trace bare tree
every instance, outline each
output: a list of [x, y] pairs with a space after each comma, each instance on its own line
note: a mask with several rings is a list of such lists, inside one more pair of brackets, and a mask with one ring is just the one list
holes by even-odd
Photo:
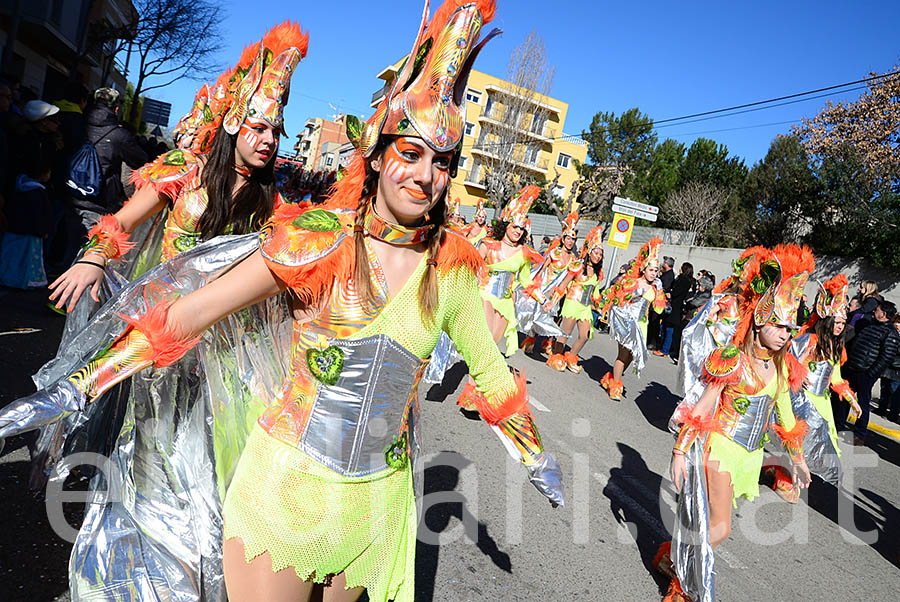
[[669, 193], [664, 206], [664, 211], [668, 220], [687, 231], [695, 233], [695, 244], [700, 244], [704, 234], [709, 227], [720, 218], [728, 198], [728, 192], [716, 186], [706, 183], [690, 182], [682, 188]]
[[513, 50], [508, 65], [507, 80], [498, 89], [487, 91], [486, 107], [479, 137], [473, 149], [477, 167], [472, 170], [486, 188], [487, 195], [496, 212], [519, 187], [540, 180], [540, 169], [547, 170], [546, 159], [540, 160], [541, 150], [552, 143], [552, 139], [561, 133], [548, 124], [552, 111], [544, 99], [550, 92], [556, 68], [549, 63], [543, 41], [536, 31], [532, 31], [521, 45]]
[[220, 26], [223, 12], [217, 4], [209, 0], [135, 0], [134, 4], [139, 16], [133, 43], [133, 51], [138, 64], [133, 98], [138, 98], [145, 92], [167, 86], [183, 78], [202, 79], [217, 68], [213, 56], [222, 49]]

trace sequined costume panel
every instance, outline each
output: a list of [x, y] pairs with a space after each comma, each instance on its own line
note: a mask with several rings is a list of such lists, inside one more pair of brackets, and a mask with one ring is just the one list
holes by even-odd
[[658, 311], [655, 304], [658, 295], [656, 287], [645, 282], [634, 281], [623, 297], [624, 303], [613, 305], [609, 310], [610, 335], [620, 344], [631, 352], [633, 357], [632, 368], [638, 376], [646, 365], [648, 354], [646, 338], [647, 334], [647, 319], [651, 306]]

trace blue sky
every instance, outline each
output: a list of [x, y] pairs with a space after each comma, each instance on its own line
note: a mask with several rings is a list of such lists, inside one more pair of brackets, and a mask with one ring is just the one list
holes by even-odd
[[[504, 78], [510, 52], [534, 28], [542, 36], [556, 73], [551, 95], [571, 105], [564, 131], [573, 135], [588, 127], [595, 112], [620, 112], [636, 106], [657, 121], [862, 79], [871, 71], [886, 72], [900, 61], [900, 3], [895, 0], [840, 2], [831, 0], [809, 1], [680, 2], [646, 1], [640, 2], [500, 0], [494, 26], [504, 29], [504, 36], [491, 42], [480, 55], [476, 69]], [[343, 112], [370, 115], [369, 98], [380, 85], [375, 75], [385, 66], [409, 51], [422, 6], [421, 0], [316, 2], [273, 0], [224, 2], [222, 65], [236, 61], [243, 45], [260, 37], [267, 27], [291, 18], [310, 32], [309, 53], [294, 76], [285, 127], [293, 138], [307, 118]], [[804, 116], [811, 116], [828, 101], [855, 99], [859, 90], [741, 115], [658, 128], [660, 139], [671, 137], [688, 144], [701, 135], [728, 145], [729, 151], [751, 164], [764, 156], [773, 137]], [[173, 103], [173, 120], [188, 110], [198, 84], [187, 79], [150, 93], [152, 97]]]

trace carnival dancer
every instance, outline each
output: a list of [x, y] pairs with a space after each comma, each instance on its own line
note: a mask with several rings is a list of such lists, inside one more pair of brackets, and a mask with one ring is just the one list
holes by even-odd
[[[576, 274], [583, 268], [576, 247], [579, 216], [576, 210], [568, 214], [563, 222], [560, 237], [552, 242], [539, 267], [532, 275], [539, 284], [541, 292], [545, 297], [550, 298], [568, 276]], [[548, 356], [553, 353], [553, 337], [562, 336], [562, 332], [554, 321], [558, 310], [557, 302], [549, 306], [537, 302], [530, 295], [518, 294], [516, 302], [516, 307], [520, 330], [527, 336], [522, 343], [526, 353], [531, 354], [538, 337], [546, 337], [542, 343], [542, 351]]]
[[555, 304], [557, 297], [561, 295], [565, 298], [561, 314], [562, 318], [562, 331], [570, 334], [577, 325], [577, 337], [569, 352], [564, 352], [567, 334], [556, 339], [553, 351], [546, 364], [559, 371], [568, 370], [577, 374], [583, 369], [578, 364], [578, 354], [589, 339], [593, 338], [593, 317], [592, 308], [596, 306], [600, 299], [600, 283], [603, 278], [602, 266], [603, 262], [602, 234], [603, 230], [602, 226], [596, 226], [587, 235], [582, 249], [580, 261], [572, 264], [582, 268], [575, 271], [570, 271], [558, 289], [550, 303]]
[[794, 483], [805, 488], [811, 478], [802, 452], [807, 423], [795, 418], [791, 404], [791, 388], [798, 389], [806, 374], [803, 368], [787, 350], [804, 287], [814, 267], [814, 259], [808, 248], [794, 245], [780, 245], [770, 252], [760, 248], [745, 265], [746, 280], [739, 297], [740, 320], [730, 344], [714, 351], [705, 361], [703, 376], [706, 387], [695, 406], [682, 409], [675, 418], [680, 427], [671, 460], [671, 478], [680, 493], [672, 543], [662, 545], [654, 564], [672, 579], [665, 601], [715, 602], [714, 550], [730, 534], [732, 507], [741, 496], [751, 500], [759, 495], [758, 479], [767, 438], [766, 427], [774, 416], [774, 429], [791, 456]]
[[661, 239], [655, 237], [642, 246], [627, 273], [620, 278], [606, 291], [602, 313], [607, 316], [611, 335], [618, 343], [618, 353], [611, 372], [607, 372], [600, 382], [612, 400], [621, 400], [624, 393], [623, 373], [633, 363], [635, 373], [639, 376], [647, 361], [647, 333], [648, 317], [650, 309], [661, 314], [667, 302], [658, 277]]
[[474, 246], [489, 234], [488, 227], [486, 223], [487, 219], [487, 214], [484, 205], [484, 200], [479, 198], [476, 208], [472, 223], [468, 225], [466, 233], [467, 238]]
[[306, 53], [308, 38], [295, 23], [286, 22], [269, 31], [262, 41], [246, 48], [236, 66], [220, 75], [213, 91], [204, 85], [198, 92], [191, 112], [178, 123], [179, 148], [162, 155], [132, 174], [136, 192], [118, 213], [102, 216], [88, 234], [88, 245], [83, 256], [50, 286], [54, 291], [49, 298], [71, 310], [86, 289], [97, 302], [105, 266], [130, 249], [129, 234], [145, 221], [167, 209], [160, 257], [151, 260], [150, 265], [167, 260], [202, 241], [223, 234], [240, 234], [258, 230], [279, 203], [274, 177], [274, 165], [280, 134], [284, 133], [283, 112], [288, 100], [290, 79], [299, 61]]
[[[794, 413], [807, 421], [808, 432], [804, 441], [804, 452], [810, 471], [831, 484], [838, 485], [841, 476], [840, 451], [829, 391], [834, 391], [840, 399], [850, 404], [851, 412], [858, 417], [861, 410], [848, 381], [841, 376], [840, 368], [846, 355], [844, 349], [844, 331], [847, 320], [849, 298], [848, 294], [849, 284], [845, 274], [840, 274], [820, 285], [813, 313], [800, 334], [791, 341], [790, 352], [809, 370], [802, 389], [792, 397]], [[773, 480], [772, 487], [782, 498], [791, 503], [799, 502], [800, 490], [794, 484], [789, 473], [781, 465], [773, 464], [764, 470]]]
[[461, 212], [461, 201], [457, 196], [449, 204], [448, 213], [449, 211], [448, 226], [465, 236], [468, 231], [468, 227]]
[[[412, 601], [414, 594], [416, 512], [412, 466], [417, 452], [417, 381], [441, 331], [446, 331], [462, 353], [484, 396], [479, 410], [509, 451], [524, 463], [532, 483], [556, 505], [563, 502], [558, 463], [544, 450], [528, 409], [524, 378], [511, 373], [490, 337], [478, 290], [478, 275], [484, 263], [468, 242], [446, 229], [446, 193], [462, 137], [465, 103], [452, 90], [463, 89], [477, 51], [497, 30], [476, 46], [482, 24], [493, 17], [493, 1], [447, 0], [428, 24], [428, 3], [409, 59], [360, 136], [359, 150], [325, 209], [284, 205], [259, 233], [257, 249], [209, 284], [169, 304], [156, 305], [134, 318], [120, 338], [86, 367], [53, 385], [0, 411], [0, 436], [5, 437], [34, 424], [33, 406], [64, 396], [74, 405], [82, 405], [112, 383], [148, 367], [173, 363], [197, 342], [199, 335], [226, 315], [289, 288], [297, 302], [288, 376], [276, 402], [264, 413], [248, 441], [224, 501], [224, 571], [229, 600], [287, 599], [308, 601], [315, 583], [327, 583], [326, 600], [355, 600], [365, 588], [371, 601]], [[146, 275], [149, 293], [164, 265]], [[199, 255], [214, 240], [185, 254]], [[445, 90], [447, 101], [430, 93]]]

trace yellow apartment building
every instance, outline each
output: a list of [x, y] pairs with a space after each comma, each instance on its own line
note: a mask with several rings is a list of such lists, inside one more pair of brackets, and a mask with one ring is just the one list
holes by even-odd
[[[569, 105], [560, 100], [530, 92], [520, 95], [514, 92], [514, 87], [504, 80], [472, 69], [466, 93], [466, 120], [462, 152], [457, 176], [452, 180], [450, 194], [454, 198], [459, 197], [463, 204], [475, 205], [479, 199], [487, 199], [484, 163], [491, 160], [492, 154], [498, 143], [489, 124], [518, 128], [530, 142], [516, 158], [516, 163], [527, 172], [550, 183], [558, 172], [560, 177], [554, 193], [565, 199], [578, 177], [574, 161], [586, 162], [587, 146], [580, 136], [563, 133]], [[518, 124], [509, 124], [505, 118], [508, 99], [511, 94], [519, 95], [518, 105], [525, 99], [527, 105], [535, 106], [533, 111], [523, 111]], [[393, 80], [402, 64], [402, 60], [381, 70], [378, 76], [386, 85], [372, 96], [371, 105], [374, 109], [387, 92], [388, 84]]]

